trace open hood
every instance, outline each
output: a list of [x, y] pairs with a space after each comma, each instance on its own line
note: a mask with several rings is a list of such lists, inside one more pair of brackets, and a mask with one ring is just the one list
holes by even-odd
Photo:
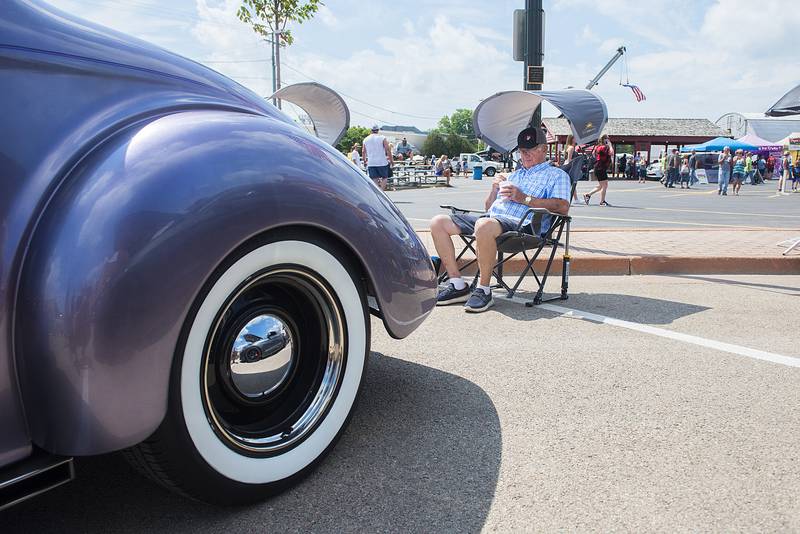
[[521, 130], [529, 126], [540, 126], [531, 124], [536, 107], [543, 101], [550, 103], [560, 111], [568, 121], [576, 143], [580, 145], [590, 143], [597, 140], [606, 124], [608, 115], [605, 103], [597, 94], [587, 90], [570, 89], [558, 91], [524, 91], [520, 90], [500, 92], [482, 101], [473, 113], [473, 122], [476, 135], [491, 147], [506, 152], [514, 150], [517, 145], [517, 136]]
[[314, 82], [303, 82], [283, 87], [275, 92], [270, 98], [278, 98], [291, 103], [303, 109], [312, 122], [315, 133], [317, 137], [334, 146], [348, 129], [350, 122], [350, 115], [348, 107], [340, 95], [331, 89], [321, 84]]

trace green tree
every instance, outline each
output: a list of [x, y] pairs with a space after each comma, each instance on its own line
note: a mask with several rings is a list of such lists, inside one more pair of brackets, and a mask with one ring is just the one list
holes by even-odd
[[317, 11], [320, 5], [324, 5], [321, 0], [243, 0], [236, 15], [240, 20], [250, 25], [255, 32], [265, 38], [272, 44], [273, 64], [273, 91], [280, 89], [280, 47], [293, 44], [294, 39], [286, 24], [290, 22], [301, 23], [312, 18]]
[[350, 153], [354, 144], [358, 144], [361, 145], [363, 141], [371, 132], [369, 128], [358, 126], [350, 126], [336, 146], [336, 148], [347, 156]]
[[448, 149], [445, 137], [440, 133], [436, 131], [432, 131], [427, 137], [422, 147], [422, 153], [427, 156], [434, 155], [440, 155], [447, 152]]
[[438, 125], [434, 130], [446, 134], [453, 134], [461, 136], [471, 141], [475, 141], [476, 139], [472, 121], [473, 111], [470, 109], [458, 109], [450, 116], [445, 116], [440, 119]]
[[449, 133], [446, 138], [446, 151], [449, 155], [456, 156], [462, 153], [471, 153], [477, 151], [475, 144], [463, 137], [454, 133]]

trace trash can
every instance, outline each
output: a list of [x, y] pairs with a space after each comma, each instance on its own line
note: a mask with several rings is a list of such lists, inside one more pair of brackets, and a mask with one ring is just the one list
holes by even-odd
[[473, 168], [473, 180], [482, 180], [483, 171], [482, 164], [475, 164]]

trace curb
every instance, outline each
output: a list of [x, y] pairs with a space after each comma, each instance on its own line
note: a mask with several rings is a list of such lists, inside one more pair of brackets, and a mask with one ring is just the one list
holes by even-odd
[[[570, 263], [570, 275], [636, 275], [659, 274], [794, 274], [800, 274], [800, 256], [778, 257], [703, 257], [681, 256], [633, 256], [629, 257], [610, 256], [606, 257], [573, 257]], [[504, 264], [504, 273], [512, 275], [521, 273], [527, 263], [521, 258], [513, 258]], [[562, 263], [561, 258], [554, 258], [550, 276], [560, 276]], [[546, 260], [538, 259], [533, 263], [537, 272], [541, 272], [546, 265]], [[475, 270], [474, 266], [466, 270], [464, 274], [474, 274]], [[469, 260], [462, 260], [462, 264]]]

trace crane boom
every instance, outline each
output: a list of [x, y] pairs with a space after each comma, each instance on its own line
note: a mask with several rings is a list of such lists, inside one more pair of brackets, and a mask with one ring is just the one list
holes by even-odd
[[598, 82], [602, 77], [616, 62], [626, 51], [625, 45], [618, 48], [616, 53], [600, 72], [592, 79], [586, 87], [587, 90], [591, 90]]

